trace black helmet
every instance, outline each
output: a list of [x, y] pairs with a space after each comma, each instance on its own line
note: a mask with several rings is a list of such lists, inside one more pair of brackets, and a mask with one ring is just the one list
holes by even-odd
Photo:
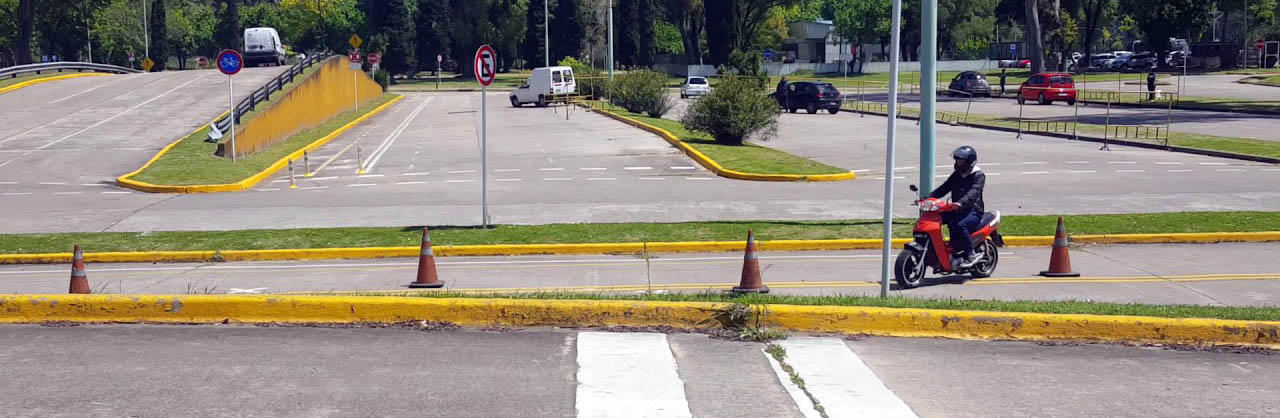
[[969, 146], [962, 146], [953, 151], [952, 155], [953, 159], [966, 161], [970, 164], [976, 164], [978, 157], [976, 150]]

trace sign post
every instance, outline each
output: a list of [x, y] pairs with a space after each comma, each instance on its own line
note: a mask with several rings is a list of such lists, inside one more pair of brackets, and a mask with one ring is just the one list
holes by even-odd
[[481, 108], [482, 120], [481, 152], [482, 196], [482, 226], [488, 229], [489, 219], [487, 208], [487, 88], [494, 80], [496, 76], [496, 52], [486, 43], [477, 50], [474, 60], [474, 68], [476, 79], [482, 86]]
[[436, 80], [436, 89], [439, 90], [440, 86], [440, 79], [441, 75], [440, 75], [442, 59], [442, 55], [437, 53], [436, 59], [437, 63]]
[[897, 113], [899, 64], [900, 56], [901, 0], [894, 0], [892, 4], [891, 26], [890, 73], [890, 81], [888, 97], [888, 115], [884, 200], [884, 213], [882, 239], [881, 281], [880, 298], [887, 298], [890, 287], [889, 279], [890, 273], [890, 258], [892, 247], [893, 183], [894, 183], [896, 127]]
[[218, 68], [222, 73], [227, 75], [230, 110], [230, 153], [232, 161], [235, 162], [236, 158], [235, 137], [235, 127], [237, 116], [237, 111], [234, 99], [232, 76], [240, 71], [243, 65], [243, 61], [241, 56], [237, 51], [230, 49], [225, 49], [217, 55], [216, 60]]
[[[352, 70], [353, 88], [353, 111], [358, 108], [358, 91], [357, 74], [361, 68], [359, 51], [356, 49], [352, 49], [349, 53], [349, 69]], [[356, 44], [360, 42], [352, 42]]]

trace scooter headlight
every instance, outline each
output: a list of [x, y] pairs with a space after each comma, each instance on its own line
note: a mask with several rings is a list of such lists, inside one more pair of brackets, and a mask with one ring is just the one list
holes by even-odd
[[931, 200], [925, 200], [920, 203], [920, 207], [921, 211], [926, 212], [933, 212], [938, 210], [939, 208], [937, 201]]

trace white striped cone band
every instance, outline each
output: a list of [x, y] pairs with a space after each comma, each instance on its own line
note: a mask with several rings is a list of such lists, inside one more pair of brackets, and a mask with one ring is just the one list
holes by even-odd
[[1058, 247], [1064, 247], [1068, 246], [1068, 240], [1064, 234], [1059, 234], [1059, 236], [1055, 238], [1054, 243], [1053, 241], [1053, 246]]
[[434, 254], [429, 242], [421, 249], [421, 251], [420, 255], [423, 256], [433, 256]]
[[81, 268], [77, 268], [73, 267], [72, 272], [72, 276], [75, 277], [85, 277], [86, 273], [85, 269]]

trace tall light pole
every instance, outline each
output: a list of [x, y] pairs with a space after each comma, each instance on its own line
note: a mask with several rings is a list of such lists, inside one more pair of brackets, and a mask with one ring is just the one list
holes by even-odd
[[937, 49], [937, 0], [922, 0], [920, 61], [921, 69], [920, 148], [919, 152], [920, 172], [920, 196], [924, 196], [931, 192], [934, 179], [934, 172], [935, 166], [934, 157], [936, 146], [935, 142], [936, 94], [937, 75], [936, 71]]
[[608, 0], [607, 18], [608, 30], [608, 51], [607, 55], [608, 61], [608, 67], [607, 65], [610, 80], [614, 79], [614, 67], [613, 44], [613, 23], [612, 0]]
[[144, 29], [144, 57], [149, 57], [149, 37], [148, 18], [146, 8], [146, 0], [140, 0], [142, 7], [142, 18]]
[[550, 0], [543, 0], [544, 6], [544, 54], [545, 60], [544, 67], [550, 67], [549, 60], [549, 9], [548, 5]]

